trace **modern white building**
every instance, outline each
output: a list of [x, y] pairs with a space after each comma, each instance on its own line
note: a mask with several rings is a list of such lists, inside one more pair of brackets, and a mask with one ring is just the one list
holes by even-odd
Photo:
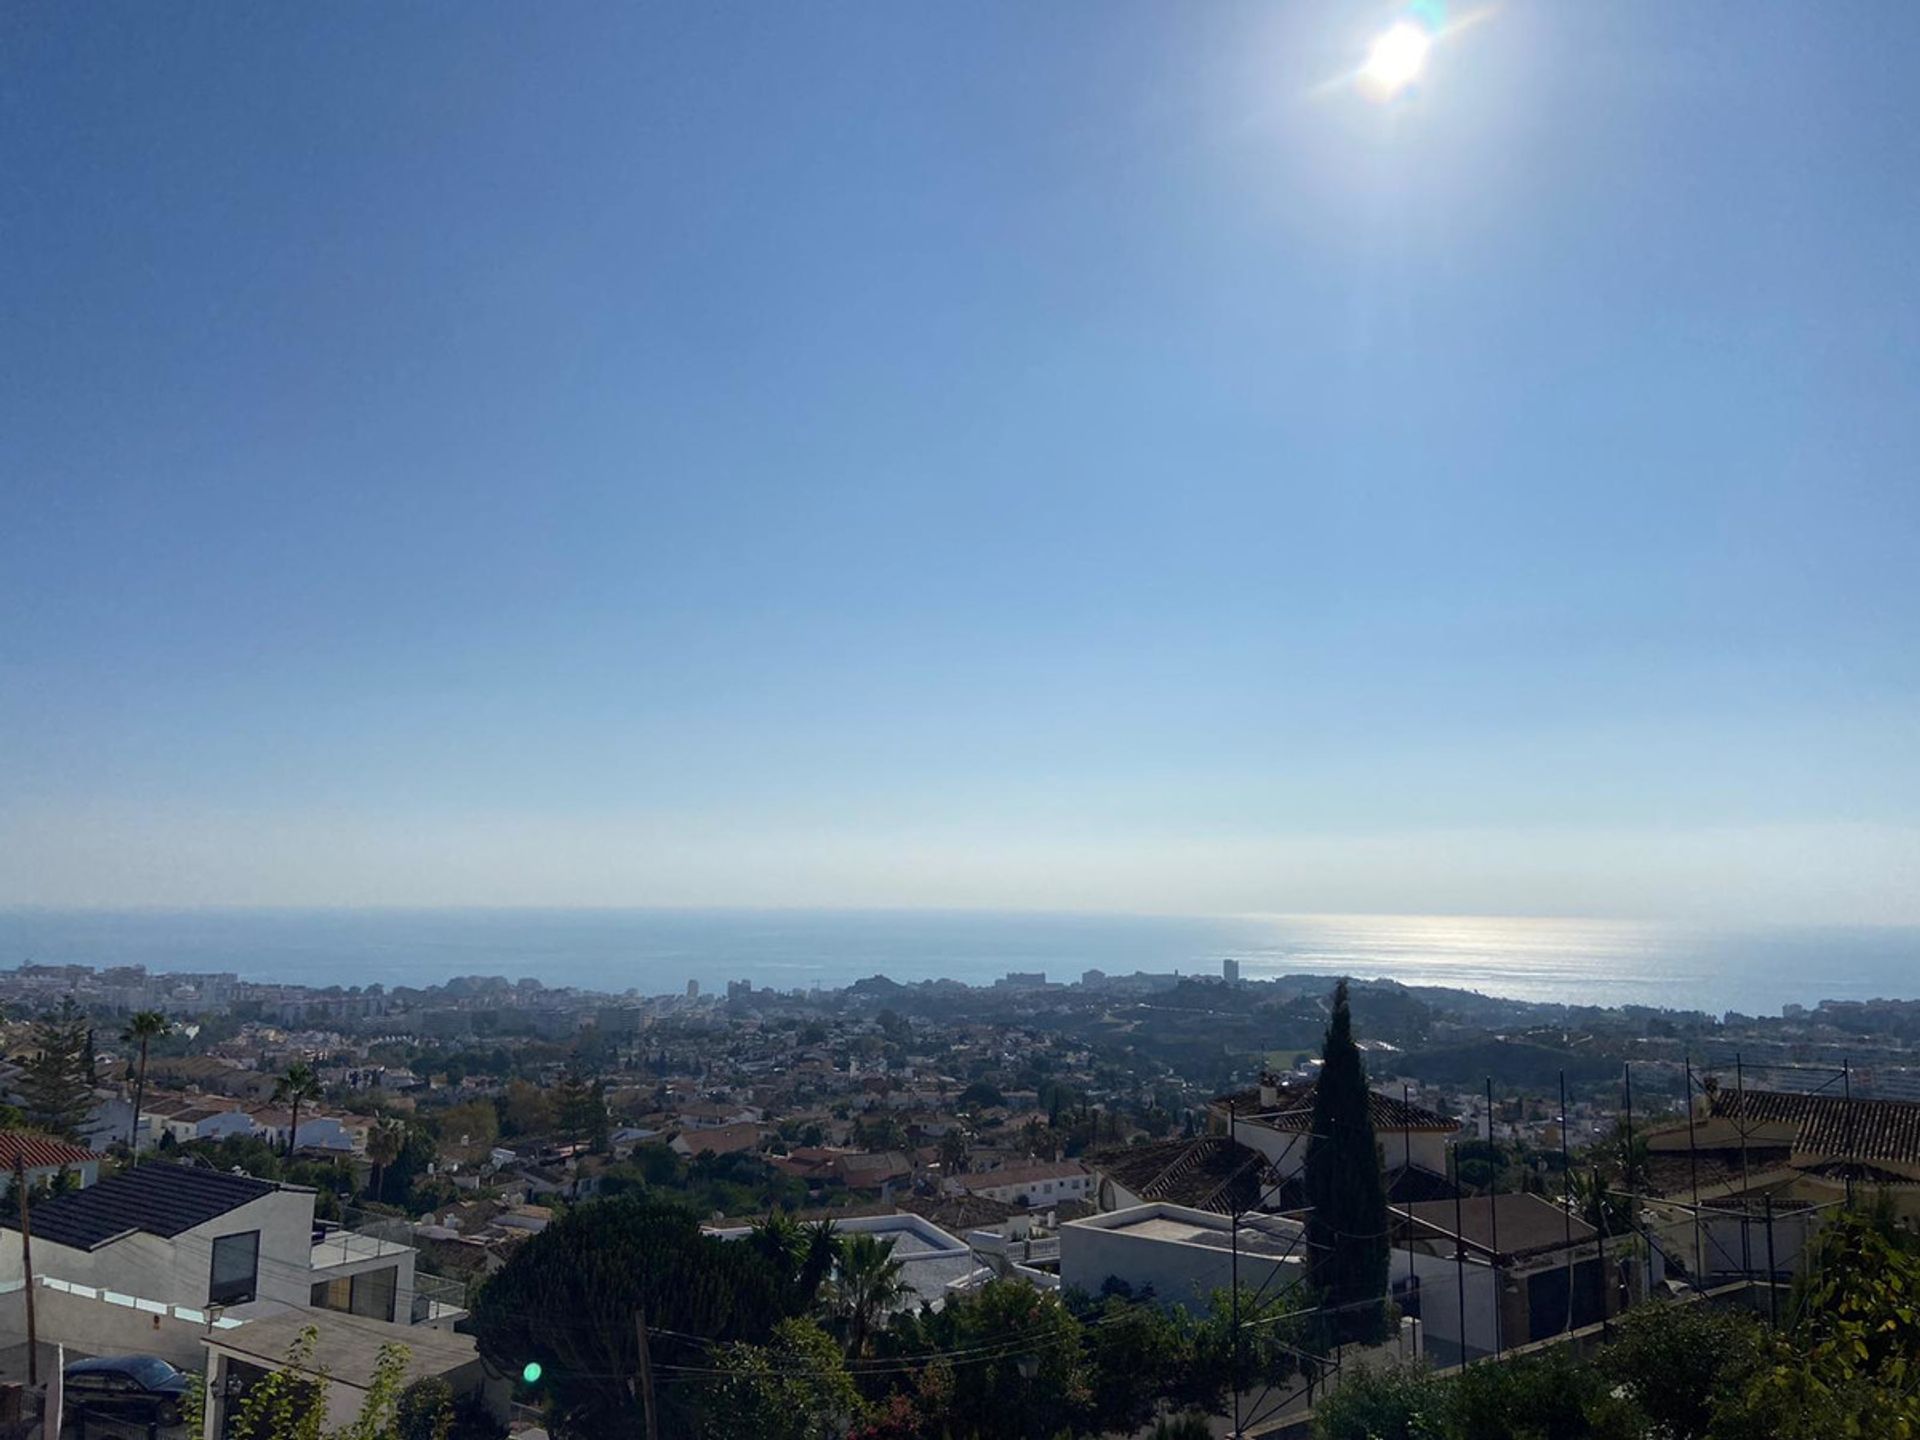
[[[1154, 1202], [1073, 1221], [1060, 1227], [1059, 1246], [1061, 1285], [1097, 1296], [1110, 1279], [1122, 1282], [1137, 1295], [1148, 1289], [1159, 1304], [1203, 1313], [1214, 1290], [1231, 1288], [1235, 1272], [1233, 1223], [1227, 1215], [1161, 1202]], [[1254, 1214], [1243, 1217], [1239, 1225], [1237, 1270], [1240, 1285], [1274, 1296], [1305, 1280], [1308, 1254], [1301, 1223], [1279, 1216]]]
[[[297, 1307], [318, 1307], [405, 1326], [418, 1322], [450, 1326], [464, 1312], [416, 1302], [415, 1250], [398, 1240], [315, 1223], [313, 1191], [191, 1165], [149, 1163], [32, 1207], [34, 1276], [99, 1293], [134, 1297], [150, 1305], [247, 1320]], [[0, 1284], [24, 1278], [18, 1220], [0, 1227]]]

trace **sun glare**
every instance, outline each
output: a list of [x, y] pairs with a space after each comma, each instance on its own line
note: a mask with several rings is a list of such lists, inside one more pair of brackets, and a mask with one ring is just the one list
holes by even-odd
[[1390, 99], [1402, 92], [1417, 79], [1424, 65], [1431, 42], [1429, 35], [1421, 25], [1412, 21], [1402, 21], [1394, 25], [1374, 42], [1360, 76], [1363, 87], [1376, 98]]

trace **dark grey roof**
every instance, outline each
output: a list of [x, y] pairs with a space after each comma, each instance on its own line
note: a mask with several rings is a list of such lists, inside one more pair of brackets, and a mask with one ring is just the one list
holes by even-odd
[[[281, 1188], [273, 1183], [247, 1176], [167, 1163], [148, 1163], [90, 1186], [30, 1206], [33, 1238], [88, 1251], [132, 1230], [170, 1238]], [[17, 1217], [3, 1221], [8, 1228], [19, 1229]]]

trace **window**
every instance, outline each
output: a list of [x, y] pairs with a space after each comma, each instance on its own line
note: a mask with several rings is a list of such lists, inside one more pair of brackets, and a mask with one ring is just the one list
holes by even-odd
[[354, 1314], [391, 1322], [395, 1319], [398, 1271], [394, 1266], [352, 1276], [348, 1309]]
[[257, 1230], [219, 1237], [213, 1241], [211, 1275], [208, 1304], [238, 1304], [256, 1299], [259, 1235]]
[[312, 1286], [310, 1302], [314, 1307], [342, 1311], [350, 1309], [351, 1283], [349, 1279], [340, 1278], [316, 1283]]

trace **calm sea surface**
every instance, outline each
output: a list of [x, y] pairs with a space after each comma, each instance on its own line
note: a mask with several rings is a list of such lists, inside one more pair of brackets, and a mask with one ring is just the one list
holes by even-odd
[[313, 985], [430, 984], [463, 974], [498, 974], [617, 992], [668, 993], [697, 977], [707, 991], [740, 977], [780, 988], [833, 987], [879, 973], [904, 982], [945, 976], [977, 985], [1016, 969], [1073, 981], [1084, 969], [1218, 972], [1223, 957], [1239, 958], [1245, 977], [1320, 972], [1456, 987], [1519, 999], [1606, 1005], [1629, 1003], [1762, 1013], [1823, 998], [1920, 997], [1920, 928], [1727, 929], [1595, 920], [1433, 917], [1279, 916], [1196, 918], [974, 912], [398, 910], [55, 911], [0, 910], [0, 968], [22, 963], [144, 964], [154, 970], [212, 970]]

